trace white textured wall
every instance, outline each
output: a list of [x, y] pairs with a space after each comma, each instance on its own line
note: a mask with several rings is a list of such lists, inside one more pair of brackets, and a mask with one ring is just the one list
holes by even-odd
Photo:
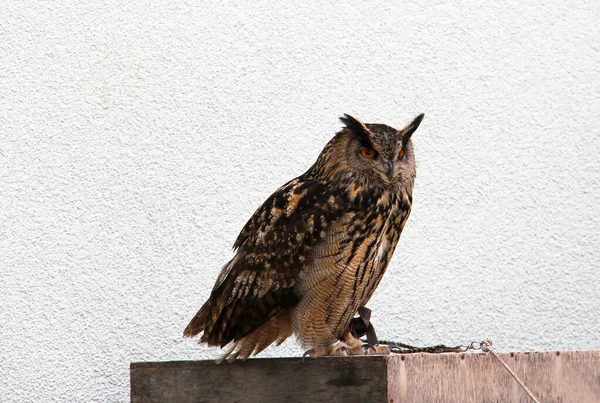
[[[340, 125], [337, 117], [346, 112], [366, 120], [401, 126], [421, 111], [427, 116], [414, 138], [419, 166], [414, 209], [389, 270], [371, 303], [379, 336], [422, 345], [464, 343], [490, 336], [501, 350], [542, 349], [599, 349], [600, 169], [600, 9], [596, 1], [498, 2], [480, 1], [307, 3], [238, 1], [213, 3], [158, 1], [89, 3], [3, 0], [0, 15], [0, 401], [128, 401], [128, 366], [131, 361], [203, 359], [218, 354], [181, 338], [182, 330], [207, 296], [240, 228], [259, 204], [281, 184], [306, 170]], [[292, 342], [263, 355], [299, 355], [302, 351]]]

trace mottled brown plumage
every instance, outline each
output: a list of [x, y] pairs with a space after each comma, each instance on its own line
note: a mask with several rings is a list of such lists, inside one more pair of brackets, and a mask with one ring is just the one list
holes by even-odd
[[231, 346], [223, 358], [231, 360], [257, 354], [272, 343], [280, 343], [294, 333], [303, 347], [311, 349], [311, 355], [335, 354], [341, 344], [336, 340], [344, 340], [352, 348], [349, 326], [358, 309], [367, 303], [382, 278], [410, 212], [413, 186], [416, 173], [411, 136], [422, 121], [422, 114], [400, 131], [382, 124], [365, 124], [346, 114], [341, 120], [346, 126], [329, 141], [315, 163], [306, 173], [282, 186], [263, 203], [244, 227], [234, 245], [237, 254], [223, 268], [208, 299], [184, 331], [185, 336], [192, 337], [201, 333], [200, 342], [213, 346]]

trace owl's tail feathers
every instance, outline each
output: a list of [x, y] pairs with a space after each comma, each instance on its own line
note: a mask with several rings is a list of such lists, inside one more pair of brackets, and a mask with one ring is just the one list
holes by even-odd
[[236, 335], [232, 333], [235, 328], [230, 320], [236, 304], [224, 305], [219, 297], [215, 299], [211, 296], [197, 313], [184, 330], [183, 336], [192, 338], [202, 333], [198, 342], [213, 347], [217, 346], [222, 348], [231, 342]]
[[195, 316], [190, 322], [185, 329], [183, 333], [184, 337], [194, 337], [196, 336], [205, 330], [206, 322], [208, 311], [208, 304], [204, 304]]
[[273, 343], [279, 345], [288, 338], [292, 334], [292, 330], [289, 316], [289, 312], [284, 312], [272, 318], [250, 334], [239, 340], [232, 342], [227, 350], [217, 361], [218, 364], [224, 361], [232, 362], [238, 359], [245, 360], [260, 353], [266, 348]]
[[[194, 337], [204, 332], [199, 342], [206, 343], [210, 346], [223, 346], [229, 343], [230, 339], [224, 343], [221, 339], [229, 318], [232, 312], [232, 307], [228, 307], [231, 303], [224, 300], [224, 295], [228, 295], [231, 293], [232, 281], [226, 282], [229, 277], [232, 270], [238, 261], [237, 255], [231, 261], [224, 265], [209, 298], [186, 327], [183, 333], [184, 337]], [[225, 314], [225, 320], [221, 317]], [[220, 320], [220, 325], [216, 322]], [[219, 331], [216, 330], [223, 329]]]

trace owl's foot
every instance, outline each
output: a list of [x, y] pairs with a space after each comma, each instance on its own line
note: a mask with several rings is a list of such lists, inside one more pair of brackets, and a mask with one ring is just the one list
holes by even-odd
[[390, 347], [384, 344], [372, 345], [368, 343], [364, 343], [362, 340], [358, 339], [347, 340], [348, 338], [345, 339], [348, 341], [340, 341], [326, 348], [314, 348], [307, 351], [303, 354], [303, 359], [307, 357], [334, 356], [372, 355], [386, 355], [390, 353]]
[[[316, 347], [309, 350], [303, 354], [303, 358], [309, 357], [330, 356], [367, 355], [385, 355], [389, 354], [391, 350], [390, 346], [383, 344], [379, 344], [372, 323], [370, 323], [370, 316], [371, 312], [368, 308], [360, 306], [358, 310], [359, 317], [353, 318], [345, 334], [339, 338], [339, 341], [327, 347], [323, 348]], [[360, 339], [360, 336], [368, 336], [366, 341]]]
[[376, 352], [376, 347], [368, 343], [364, 343], [362, 346], [362, 348], [366, 351]]
[[366, 354], [375, 355], [386, 355], [390, 354], [391, 350], [389, 345], [383, 344], [378, 344], [374, 346], [367, 343], [362, 346], [368, 346], [369, 351], [371, 351]]
[[363, 350], [365, 351], [365, 355], [386, 355], [390, 353], [391, 351], [390, 346], [383, 344], [372, 345], [368, 343], [366, 343], [362, 345]]
[[343, 356], [354, 355], [350, 350], [346, 344], [342, 343], [336, 343], [335, 345], [331, 346], [329, 350], [326, 354], [328, 356]]
[[303, 355], [303, 359], [307, 357], [334, 356], [345, 356], [352, 355], [349, 350], [347, 345], [343, 343], [339, 342], [333, 345], [332, 345], [327, 348], [314, 348], [306, 351]]
[[343, 340], [334, 345], [345, 345], [350, 355], [376, 355], [389, 354], [390, 350], [387, 345], [379, 344], [372, 344], [355, 337], [350, 331], [341, 339]]

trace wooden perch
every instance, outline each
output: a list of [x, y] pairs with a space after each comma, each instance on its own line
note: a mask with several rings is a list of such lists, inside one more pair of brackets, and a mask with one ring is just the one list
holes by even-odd
[[[131, 384], [131, 403], [168, 402], [324, 402], [328, 403], [375, 402], [530, 402], [528, 396], [500, 363], [490, 354], [479, 353], [441, 354], [420, 353], [400, 355], [309, 358], [303, 360], [298, 358], [254, 359], [243, 362], [217, 365], [212, 361], [197, 361], [132, 363], [130, 368]], [[567, 351], [563, 352], [536, 352], [504, 353], [500, 355], [521, 378], [541, 402], [600, 402], [600, 351]]]

